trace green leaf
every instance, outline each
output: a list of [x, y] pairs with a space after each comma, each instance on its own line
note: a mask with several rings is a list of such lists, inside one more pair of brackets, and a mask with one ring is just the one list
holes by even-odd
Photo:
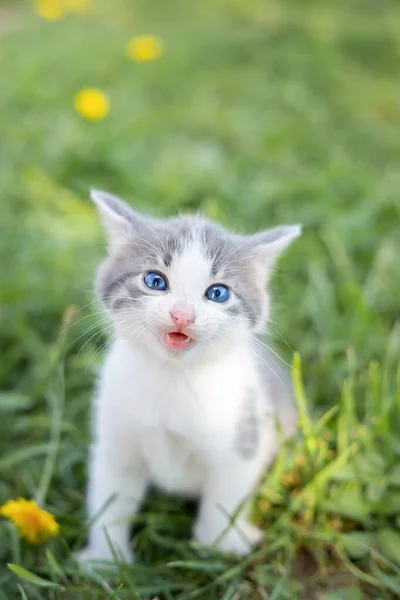
[[312, 425], [308, 410], [307, 401], [302, 378], [301, 363], [300, 353], [296, 352], [293, 357], [293, 362], [292, 379], [295, 399], [299, 414], [299, 425], [305, 436], [307, 441], [312, 435]]
[[112, 600], [117, 597], [118, 592], [121, 590], [124, 584], [122, 583], [120, 583], [116, 589], [115, 589], [113, 593], [110, 597], [110, 600]]
[[22, 586], [18, 583], [17, 582], [17, 587], [20, 592], [22, 600], [28, 600], [28, 599]]
[[382, 500], [378, 505], [376, 509], [376, 513], [383, 515], [395, 515], [399, 513], [400, 507], [400, 491], [394, 490], [389, 490], [385, 496]]
[[364, 480], [368, 480], [374, 477], [380, 476], [384, 473], [386, 464], [383, 455], [373, 452], [366, 452], [368, 453], [359, 454], [353, 458], [355, 468], [355, 472]]
[[46, 557], [49, 568], [51, 573], [61, 578], [65, 578], [66, 576], [53, 554], [49, 548], [47, 548], [45, 552]]
[[24, 410], [28, 409], [32, 407], [34, 403], [34, 399], [22, 394], [15, 392], [0, 392], [0, 412], [15, 412]]
[[[354, 444], [349, 447], [341, 454], [319, 471], [311, 481], [303, 489], [293, 502], [292, 506], [293, 510], [298, 510], [304, 500], [308, 496], [311, 504], [315, 503], [317, 494], [320, 498], [321, 505], [327, 509], [335, 513], [335, 509], [327, 507], [327, 502], [325, 499], [325, 494], [317, 493], [322, 490], [327, 481], [331, 479], [333, 473], [342, 468], [351, 455], [355, 450], [357, 446]], [[347, 488], [339, 488], [335, 491], [340, 491]]]
[[362, 600], [363, 597], [360, 589], [353, 587], [351, 588], [339, 588], [333, 591], [328, 592], [320, 596], [320, 600]]
[[373, 544], [373, 535], [369, 533], [365, 532], [357, 531], [341, 534], [341, 541], [345, 550], [350, 557], [354, 559], [358, 559], [366, 556], [369, 552]]
[[387, 485], [383, 482], [376, 481], [370, 483], [366, 488], [366, 499], [372, 504], [376, 504], [380, 502], [384, 498], [387, 491]]
[[49, 450], [49, 443], [43, 443], [45, 444], [28, 445], [20, 448], [20, 449], [12, 451], [1, 458], [0, 463], [0, 469], [3, 470], [10, 469], [16, 465], [27, 460], [29, 460], [37, 456], [41, 456], [46, 454]]
[[392, 485], [398, 487], [400, 487], [400, 465], [398, 465], [392, 469], [389, 473], [388, 478], [388, 482]]
[[392, 446], [393, 450], [397, 456], [400, 456], [400, 440], [392, 440]]
[[385, 573], [381, 571], [379, 575], [380, 582], [395, 594], [398, 594], [398, 597], [400, 597], [400, 581], [396, 578]]
[[[0, 590], [0, 600], [9, 600], [9, 596], [8, 595], [7, 596], [5, 592], [1, 590], [1, 587]], [[26, 598], [23, 598], [23, 600], [26, 600]]]
[[205, 572], [221, 572], [225, 571], [227, 567], [226, 563], [219, 562], [193, 561], [172, 561], [166, 564], [170, 568], [182, 568], [186, 570], [193, 570]]
[[225, 592], [221, 600], [232, 600], [235, 596], [235, 594], [237, 598], [237, 592], [239, 588], [240, 582], [241, 581], [235, 579], [228, 588]]
[[337, 426], [337, 442], [338, 454], [343, 454], [350, 445], [351, 435], [355, 428], [355, 415], [354, 404], [353, 383], [351, 379], [347, 379], [343, 383], [340, 405], [340, 409]]
[[327, 501], [322, 501], [322, 507], [329, 512], [362, 522], [372, 511], [372, 506], [366, 502], [362, 494], [361, 488], [358, 486], [349, 486], [334, 489]]
[[57, 583], [46, 580], [32, 573], [26, 569], [16, 564], [8, 563], [7, 567], [19, 577], [38, 587], [49, 588], [61, 588], [61, 586]]
[[390, 528], [385, 528], [377, 532], [376, 537], [377, 546], [379, 550], [386, 558], [400, 566], [400, 534], [394, 530]]
[[353, 482], [357, 482], [358, 478], [355, 472], [353, 464], [347, 464], [343, 465], [343, 467], [339, 469], [332, 474], [330, 478], [332, 481]]

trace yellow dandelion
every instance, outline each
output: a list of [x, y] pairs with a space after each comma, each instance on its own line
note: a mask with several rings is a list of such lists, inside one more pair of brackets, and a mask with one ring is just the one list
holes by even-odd
[[53, 21], [60, 20], [64, 16], [64, 12], [61, 0], [34, 0], [34, 11], [37, 15], [46, 20]]
[[32, 500], [26, 500], [21, 497], [16, 500], [10, 500], [0, 507], [0, 514], [12, 522], [17, 528], [21, 537], [34, 544], [39, 544], [43, 542], [50, 536], [57, 536], [59, 533], [59, 525], [54, 518], [52, 514], [42, 509]]
[[146, 62], [155, 60], [161, 57], [164, 52], [164, 46], [162, 41], [159, 37], [151, 35], [143, 35], [132, 38], [128, 42], [126, 48], [127, 57], [132, 60], [138, 62]]
[[93, 88], [85, 88], [76, 93], [74, 100], [74, 105], [77, 112], [87, 120], [98, 121], [104, 118], [108, 113], [110, 109], [109, 99], [99, 89]]
[[92, 0], [63, 0], [63, 4], [66, 10], [73, 13], [86, 13], [90, 11], [92, 7]]

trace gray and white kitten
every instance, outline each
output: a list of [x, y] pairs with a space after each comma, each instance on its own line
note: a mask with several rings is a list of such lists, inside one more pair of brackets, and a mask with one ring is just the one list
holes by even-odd
[[114, 325], [116, 337], [105, 360], [95, 401], [93, 441], [89, 469], [88, 508], [90, 519], [95, 518], [90, 531], [88, 546], [80, 554], [80, 560], [113, 560], [113, 549], [126, 561], [133, 558], [130, 542], [130, 520], [137, 510], [150, 482], [167, 491], [200, 498], [200, 508], [194, 528], [194, 537], [200, 544], [211, 545], [217, 542], [219, 548], [239, 555], [246, 554], [262, 534], [240, 514], [229, 528], [229, 518], [253, 491], [260, 477], [278, 451], [277, 418], [285, 435], [292, 434], [296, 425], [296, 415], [285, 376], [254, 336], [264, 328], [268, 315], [268, 295], [265, 287], [276, 258], [300, 233], [300, 226], [282, 226], [250, 236], [232, 235], [208, 220], [193, 215], [157, 221], [138, 214], [115, 196], [94, 190], [92, 196], [107, 232], [110, 253], [97, 272], [97, 292]]

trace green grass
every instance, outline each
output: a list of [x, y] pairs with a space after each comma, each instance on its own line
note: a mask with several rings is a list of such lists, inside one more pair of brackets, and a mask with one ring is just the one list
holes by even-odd
[[[400, 191], [400, 6], [393, 0], [272, 0], [204, 0], [200, 2], [114, 0], [96, 3], [94, 14], [51, 23], [34, 18], [28, 4], [11, 3], [13, 28], [0, 27], [0, 156], [1, 217], [0, 232], [1, 296], [0, 351], [0, 503], [19, 496], [39, 498], [61, 523], [62, 535], [41, 547], [27, 547], [4, 519], [0, 523], [0, 600], [37, 599], [250, 599], [320, 598], [325, 600], [398, 597], [400, 593], [400, 323], [399, 319]], [[299, 437], [282, 451], [252, 505], [254, 520], [265, 526], [265, 543], [241, 562], [189, 543], [191, 514], [180, 500], [153, 495], [138, 519], [135, 538], [139, 560], [135, 567], [120, 567], [114, 579], [84, 576], [70, 554], [81, 545], [86, 533], [84, 503], [88, 413], [91, 391], [106, 337], [97, 326], [91, 284], [95, 267], [103, 254], [101, 234], [87, 191], [92, 185], [126, 196], [137, 209], [160, 215], [200, 209], [229, 227], [249, 231], [280, 223], [303, 222], [305, 233], [282, 261], [273, 285], [275, 303], [271, 335], [281, 356], [290, 363], [298, 350], [292, 371], [301, 418]], [[85, 122], [73, 112], [72, 99], [78, 88], [95, 85], [110, 96], [112, 113], [97, 124]], [[165, 41], [166, 55], [155, 63], [137, 65], [124, 58], [124, 46], [128, 38], [139, 33], [157, 33]], [[45, 580], [28, 582], [22, 567]]]

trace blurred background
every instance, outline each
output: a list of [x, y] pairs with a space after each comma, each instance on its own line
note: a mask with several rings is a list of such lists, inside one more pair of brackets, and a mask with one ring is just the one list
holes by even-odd
[[[390, 496], [393, 506], [400, 506], [400, 474], [390, 475], [400, 457], [397, 417], [400, 401], [397, 388], [400, 335], [400, 197], [400, 4], [394, 0], [209, 0], [197, 3], [180, 0], [68, 0], [0, 1], [0, 351], [0, 503], [17, 496], [35, 496], [40, 481], [52, 511], [62, 520], [66, 539], [74, 543], [83, 518], [84, 466], [90, 393], [108, 334], [101, 329], [92, 291], [93, 272], [104, 253], [102, 233], [87, 194], [91, 186], [119, 194], [138, 210], [159, 216], [200, 210], [229, 228], [248, 233], [282, 223], [303, 223], [304, 235], [284, 256], [273, 283], [274, 308], [269, 337], [285, 361], [291, 363], [294, 349], [300, 352], [310, 414], [317, 417], [334, 406], [342, 407], [341, 418], [331, 421], [327, 445], [334, 454], [354, 442], [379, 460], [358, 487], [364, 494], [366, 481], [374, 481], [375, 494], [357, 515], [342, 515], [357, 522], [355, 529], [375, 533], [382, 527], [399, 536], [399, 508], [377, 515], [377, 506]], [[0, 556], [10, 561], [10, 544], [1, 545]], [[400, 573], [395, 570], [392, 582], [385, 593], [393, 593]], [[42, 483], [46, 463], [52, 478]], [[399, 560], [389, 552], [391, 569]]]

